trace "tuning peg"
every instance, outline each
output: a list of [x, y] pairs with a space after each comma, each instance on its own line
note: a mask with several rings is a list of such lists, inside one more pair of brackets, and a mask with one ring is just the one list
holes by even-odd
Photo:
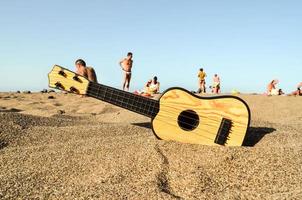
[[82, 83], [81, 79], [79, 79], [79, 78], [76, 74], [73, 78], [73, 80], [77, 81], [78, 82]]
[[62, 70], [61, 70], [57, 73], [60, 75], [64, 77], [66, 77], [67, 76], [65, 72]]
[[70, 87], [70, 92], [72, 92], [78, 94], [80, 93], [79, 90], [74, 87]]
[[59, 82], [56, 82], [55, 85], [57, 89], [65, 90], [64, 86]]

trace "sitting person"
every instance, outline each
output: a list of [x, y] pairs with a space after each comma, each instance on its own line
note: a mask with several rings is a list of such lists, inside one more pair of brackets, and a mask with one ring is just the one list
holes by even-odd
[[148, 93], [153, 94], [159, 93], [160, 87], [160, 83], [156, 80], [158, 80], [156, 76], [155, 76], [152, 81], [150, 85], [149, 86]]
[[298, 96], [302, 96], [302, 82], [300, 82], [297, 87], [297, 90], [291, 93], [293, 94], [290, 95]]
[[151, 83], [152, 83], [152, 79], [151, 79], [149, 80], [148, 81], [145, 85], [144, 88], [145, 89], [139, 90], [134, 91], [135, 94], [142, 94], [147, 92]]
[[147, 93], [152, 82], [152, 79], [148, 80], [148, 81], [145, 85], [143, 91], [143, 93]]
[[92, 67], [86, 67], [86, 62], [84, 60], [80, 59], [78, 59], [78, 61], [77, 59], [75, 63], [76, 69], [76, 73], [86, 78], [90, 81], [93, 82], [97, 82], [97, 77], [95, 71]]
[[285, 94], [282, 89], [278, 89], [278, 95], [284, 95]]
[[144, 89], [140, 91], [138, 90], [134, 92], [136, 94], [148, 97], [152, 96], [154, 94], [159, 93], [160, 84], [157, 80], [157, 79], [156, 75], [152, 80], [150, 79], [145, 85]]
[[280, 95], [279, 93], [281, 92], [277, 89], [276, 85], [277, 85], [279, 81], [274, 79], [275, 80], [273, 80], [268, 84], [267, 89], [267, 95]]

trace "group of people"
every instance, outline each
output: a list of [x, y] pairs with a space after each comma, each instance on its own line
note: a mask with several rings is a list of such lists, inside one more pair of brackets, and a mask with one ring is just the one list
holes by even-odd
[[[130, 84], [132, 72], [133, 60], [133, 54], [130, 52], [128, 52], [126, 57], [122, 59], [119, 63], [120, 66], [123, 72], [123, 80], [122, 89], [125, 91], [129, 91]], [[91, 67], [86, 66], [86, 62], [82, 59], [78, 59], [75, 63], [76, 69], [76, 73], [88, 79], [88, 80], [93, 82], [97, 82], [97, 77], [94, 69]], [[145, 85], [143, 90], [133, 92], [136, 94], [144, 96], [151, 96], [157, 93], [159, 93], [160, 89], [160, 82], [159, 84], [158, 79], [155, 75], [152, 80], [151, 78]]]
[[[199, 88], [197, 92], [198, 93], [206, 93], [206, 83], [205, 79], [207, 75], [206, 74], [203, 68], [200, 68], [198, 75], [198, 78]], [[221, 87], [220, 76], [219, 78], [218, 74], [214, 74], [213, 78], [213, 82], [211, 86], [208, 87], [210, 88], [212, 93], [217, 94], [221, 92]]]
[[[127, 57], [123, 58], [119, 63], [119, 64], [121, 68], [124, 73], [123, 86], [122, 85], [123, 90], [128, 91], [129, 91], [130, 84], [132, 71], [133, 61], [133, 55], [131, 52], [127, 52]], [[160, 84], [158, 81], [158, 80], [157, 76], [154, 76], [153, 79], [147, 80], [149, 81], [145, 84], [144, 89], [140, 90], [136, 90], [134, 93], [138, 95], [140, 95], [148, 97], [160, 92]]]
[[[275, 79], [271, 81], [267, 86], [267, 90], [266, 95], [271, 96], [278, 95], [282, 95], [286, 94], [281, 90], [283, 89], [278, 89], [277, 85], [279, 82], [279, 80]], [[287, 95], [293, 96], [291, 95], [296, 96], [302, 96], [302, 82], [301, 82], [297, 85], [297, 89], [291, 93]]]
[[283, 89], [279, 89], [278, 90], [277, 85], [279, 82], [279, 80], [275, 79], [271, 81], [267, 86], [267, 92], [266, 94], [270, 96], [273, 95], [282, 95], [285, 93], [281, 90]]
[[[267, 90], [265, 94], [269, 96], [278, 95], [285, 95], [285, 94], [281, 88], [280, 90], [277, 86], [280, 80], [274, 79], [267, 85]], [[198, 73], [198, 78], [199, 88], [197, 92], [198, 93], [206, 93], [206, 83], [205, 79], [207, 75], [206, 74], [203, 68], [200, 68], [199, 72]], [[210, 88], [212, 93], [217, 94], [221, 92], [221, 86], [220, 77], [216, 74], [214, 74], [213, 78], [213, 82], [211, 86], [208, 87]], [[292, 96], [302, 96], [302, 82], [301, 82], [297, 85], [297, 89], [289, 94], [287, 95]], [[240, 92], [235, 92], [238, 93]]]
[[154, 96], [152, 95], [159, 93], [160, 89], [160, 83], [158, 81], [156, 76], [154, 77], [153, 78], [153, 79], [148, 80], [143, 89], [141, 90], [137, 90], [133, 93], [143, 96], [148, 97]]
[[[126, 57], [121, 60], [119, 64], [123, 72], [123, 80], [122, 89], [125, 91], [129, 91], [130, 84], [132, 72], [133, 60], [133, 54], [130, 52], [128, 52]], [[97, 82], [97, 77], [95, 71], [92, 67], [86, 66], [85, 60], [79, 59], [75, 63], [76, 69], [76, 73], [85, 77], [90, 81]], [[158, 78], [154, 75], [153, 79], [149, 79], [142, 90], [137, 90], [133, 93], [140, 95], [145, 96], [151, 96], [155, 94], [160, 92], [160, 83], [158, 82]], [[199, 69], [198, 76], [198, 82], [199, 88], [197, 93], [206, 93], [206, 79], [207, 75], [202, 67]], [[280, 82], [276, 79], [273, 79], [268, 85], [266, 94], [270, 96], [273, 95], [283, 95], [284, 93], [282, 90], [277, 88], [277, 84]], [[214, 74], [212, 81], [214, 82], [209, 87], [212, 93], [217, 94], [221, 92], [221, 83], [220, 78], [218, 74]], [[302, 82], [298, 84], [297, 89], [288, 95], [302, 96]]]

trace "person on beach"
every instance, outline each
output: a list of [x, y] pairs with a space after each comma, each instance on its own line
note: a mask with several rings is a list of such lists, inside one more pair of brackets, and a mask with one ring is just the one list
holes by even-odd
[[130, 52], [128, 52], [127, 57], [122, 59], [119, 63], [119, 64], [121, 67], [124, 73], [123, 86], [123, 90], [128, 91], [129, 91], [130, 84], [131, 78], [131, 77], [133, 62], [132, 57], [133, 59], [133, 54]]
[[268, 84], [267, 89], [267, 95], [271, 96], [272, 95], [279, 95], [280, 91], [281, 90], [278, 90], [276, 86], [279, 82], [279, 81], [275, 79], [273, 80]]
[[152, 81], [152, 79], [149, 79], [145, 85], [143, 90], [142, 93], [148, 93], [150, 85], [151, 85]]
[[160, 82], [158, 82], [158, 80], [157, 76], [154, 76], [154, 77], [150, 85], [149, 86], [148, 94], [149, 92], [151, 95], [154, 94], [159, 93], [160, 89]]
[[152, 79], [149, 79], [144, 86], [145, 87], [141, 90], [138, 90], [134, 91], [134, 94], [143, 95], [141, 94], [146, 94], [148, 90], [151, 83], [152, 83]]
[[199, 88], [197, 92], [198, 93], [206, 93], [206, 87], [205, 83], [206, 85], [205, 80], [206, 74], [203, 69], [204, 68], [200, 68], [198, 75], [199, 83]]
[[82, 59], [78, 59], [78, 61], [77, 59], [75, 63], [76, 69], [76, 73], [86, 78], [90, 81], [93, 82], [97, 82], [97, 77], [95, 71], [92, 67], [88, 67], [86, 66], [86, 62]]
[[149, 80], [145, 85], [144, 89], [140, 91], [136, 91], [133, 93], [140, 95], [148, 97], [150, 97], [155, 94], [159, 93], [160, 89], [160, 83], [158, 82], [158, 78], [155, 76], [154, 78]]
[[302, 82], [300, 82], [297, 87], [297, 90], [291, 93], [293, 94], [290, 95], [298, 96], [302, 96]]
[[273, 80], [269, 83], [267, 87], [267, 91], [266, 95], [270, 96], [283, 95], [285, 94], [282, 89], [278, 89], [277, 86], [277, 84], [280, 82], [276, 79], [274, 80]]
[[212, 92], [215, 94], [221, 93], [220, 92], [220, 78], [216, 73], [213, 78]]

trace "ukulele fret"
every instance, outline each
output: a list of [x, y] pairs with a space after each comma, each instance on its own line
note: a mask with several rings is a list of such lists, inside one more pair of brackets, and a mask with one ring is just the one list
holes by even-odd
[[153, 102], [157, 102], [155, 100], [136, 95], [131, 93], [114, 88], [100, 84], [90, 82], [87, 93], [88, 95], [99, 99], [104, 101], [115, 105], [149, 117], [154, 118], [157, 113], [153, 112], [159, 109], [157, 109], [152, 108], [155, 106], [160, 106], [157, 104]]
[[100, 93], [100, 89], [102, 88], [98, 87], [97, 90], [97, 95], [98, 97]]

